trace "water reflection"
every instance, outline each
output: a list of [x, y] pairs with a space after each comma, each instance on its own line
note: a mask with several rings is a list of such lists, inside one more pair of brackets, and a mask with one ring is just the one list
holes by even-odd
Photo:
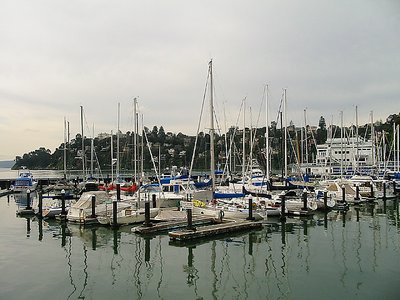
[[[58, 253], [59, 261], [41, 267], [44, 272], [58, 276], [68, 283], [65, 293], [59, 296], [64, 299], [90, 298], [105, 299], [112, 297], [142, 299], [164, 299], [169, 298], [184, 299], [238, 299], [279, 299], [319, 297], [321, 292], [314, 286], [322, 286], [335, 291], [328, 299], [345, 297], [358, 298], [365, 295], [372, 283], [376, 283], [379, 277], [392, 273], [400, 267], [397, 258], [400, 253], [399, 218], [398, 200], [387, 200], [374, 203], [351, 207], [348, 211], [334, 211], [319, 213], [310, 218], [268, 219], [262, 230], [219, 236], [213, 239], [204, 239], [183, 243], [172, 242], [167, 235], [141, 236], [132, 233], [129, 226], [116, 229], [92, 226], [88, 227], [36, 218], [17, 218], [16, 226], [20, 227], [19, 235], [32, 244], [40, 242], [40, 250], [51, 255]], [[47, 298], [36, 294], [34, 298]], [[62, 293], [55, 288], [49, 291]]]

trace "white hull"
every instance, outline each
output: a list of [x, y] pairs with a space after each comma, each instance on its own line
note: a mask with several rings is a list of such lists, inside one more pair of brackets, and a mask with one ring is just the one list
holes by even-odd
[[[248, 218], [249, 214], [248, 210], [244, 209], [242, 210], [230, 208], [215, 207], [204, 207], [206, 208], [198, 207], [194, 207], [193, 210], [193, 214], [200, 215], [210, 216], [219, 219], [223, 218], [232, 219], [239, 219], [243, 220]], [[258, 221], [264, 219], [264, 216], [260, 213], [256, 211], [253, 211], [253, 216], [254, 220]]]

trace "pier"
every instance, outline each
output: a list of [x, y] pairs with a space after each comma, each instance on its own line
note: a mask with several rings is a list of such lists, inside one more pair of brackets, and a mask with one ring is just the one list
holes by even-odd
[[[156, 234], [164, 232], [175, 229], [179, 229], [187, 227], [187, 220], [178, 220], [174, 221], [164, 221], [154, 224], [151, 226], [139, 226], [132, 228], [132, 232], [143, 234]], [[194, 217], [192, 223], [195, 226], [202, 226], [212, 224], [218, 224], [219, 222], [215, 218], [209, 217], [204, 217], [198, 216], [200, 217]]]
[[201, 227], [197, 228], [194, 230], [189, 230], [173, 231], [168, 234], [171, 240], [178, 241], [187, 241], [195, 239], [210, 237], [223, 234], [230, 233], [247, 230], [250, 230], [262, 227], [262, 222], [244, 221], [227, 221], [229, 222], [219, 224]]

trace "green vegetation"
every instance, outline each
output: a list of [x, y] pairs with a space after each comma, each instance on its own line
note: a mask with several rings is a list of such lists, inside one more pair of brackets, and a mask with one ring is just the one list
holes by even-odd
[[[160, 161], [161, 169], [173, 166], [190, 166], [196, 137], [178, 133], [165, 132], [163, 127], [154, 126], [151, 131], [145, 127], [144, 131], [145, 135], [141, 134], [137, 136], [137, 157], [141, 157], [143, 152], [143, 164], [145, 171], [153, 168], [150, 150], [158, 169], [158, 162]], [[31, 169], [55, 169], [62, 170], [64, 166], [64, 142], [53, 152], [43, 147], [22, 156], [17, 156], [13, 170], [25, 165]], [[231, 127], [227, 133], [227, 137], [219, 132], [215, 132], [215, 152], [216, 164], [221, 166], [225, 165], [227, 144], [232, 144], [232, 165], [234, 170], [240, 170], [242, 157], [242, 131], [237, 128]], [[316, 145], [325, 143], [330, 131], [334, 137], [340, 137], [340, 127], [334, 125], [327, 127], [325, 120], [321, 115], [318, 127], [314, 128], [307, 126], [308, 161], [312, 161], [316, 154]], [[94, 138], [95, 167], [104, 170], [111, 170], [111, 136], [104, 134]], [[280, 169], [283, 162], [282, 131], [276, 122], [272, 122], [269, 128], [272, 168]], [[253, 156], [261, 166], [265, 166], [265, 127], [253, 130], [253, 143], [250, 143], [250, 129], [246, 127], [246, 153], [250, 153], [250, 145], [253, 144]], [[124, 134], [119, 132], [120, 146], [120, 170], [132, 170], [134, 164], [133, 160], [134, 154], [134, 134], [128, 132]], [[78, 134], [66, 144], [67, 170], [82, 170], [82, 136]], [[209, 133], [199, 132], [194, 163], [194, 169], [201, 170], [208, 170], [210, 162]], [[297, 161], [300, 154], [301, 140], [303, 128], [296, 128], [292, 122], [288, 129], [288, 135], [290, 139], [288, 146], [288, 154], [290, 163]], [[385, 135], [388, 141], [393, 141], [393, 123], [400, 124], [400, 114], [393, 114], [388, 117], [385, 123], [379, 121], [374, 124], [375, 131], [381, 136]], [[91, 142], [90, 138], [84, 138], [86, 167], [90, 169]], [[358, 128], [359, 135], [369, 139], [371, 134], [371, 124], [366, 124]], [[114, 133], [113, 140], [113, 151], [115, 159], [117, 148], [116, 143], [117, 139]], [[355, 125], [349, 128], [345, 128], [346, 136], [355, 131]], [[142, 142], [144, 146], [142, 151]], [[147, 135], [148, 145], [146, 142]]]

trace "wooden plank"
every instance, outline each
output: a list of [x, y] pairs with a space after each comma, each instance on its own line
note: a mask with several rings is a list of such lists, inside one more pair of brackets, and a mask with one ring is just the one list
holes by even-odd
[[[187, 226], [187, 220], [181, 220], [177, 221], [169, 221], [161, 222], [149, 227], [140, 226], [132, 228], [132, 232], [143, 234], [148, 234], [166, 231], [173, 229], [183, 228]], [[192, 223], [194, 227], [195, 226], [203, 225], [208, 224], [212, 224], [216, 222], [215, 218], [209, 217], [198, 217], [193, 219]]]
[[178, 240], [183, 241], [213, 236], [228, 233], [251, 229], [258, 228], [262, 226], [262, 222], [241, 221], [243, 222], [232, 222], [202, 227], [198, 228], [195, 230], [191, 230], [175, 231], [169, 232], [169, 237], [173, 240]]

